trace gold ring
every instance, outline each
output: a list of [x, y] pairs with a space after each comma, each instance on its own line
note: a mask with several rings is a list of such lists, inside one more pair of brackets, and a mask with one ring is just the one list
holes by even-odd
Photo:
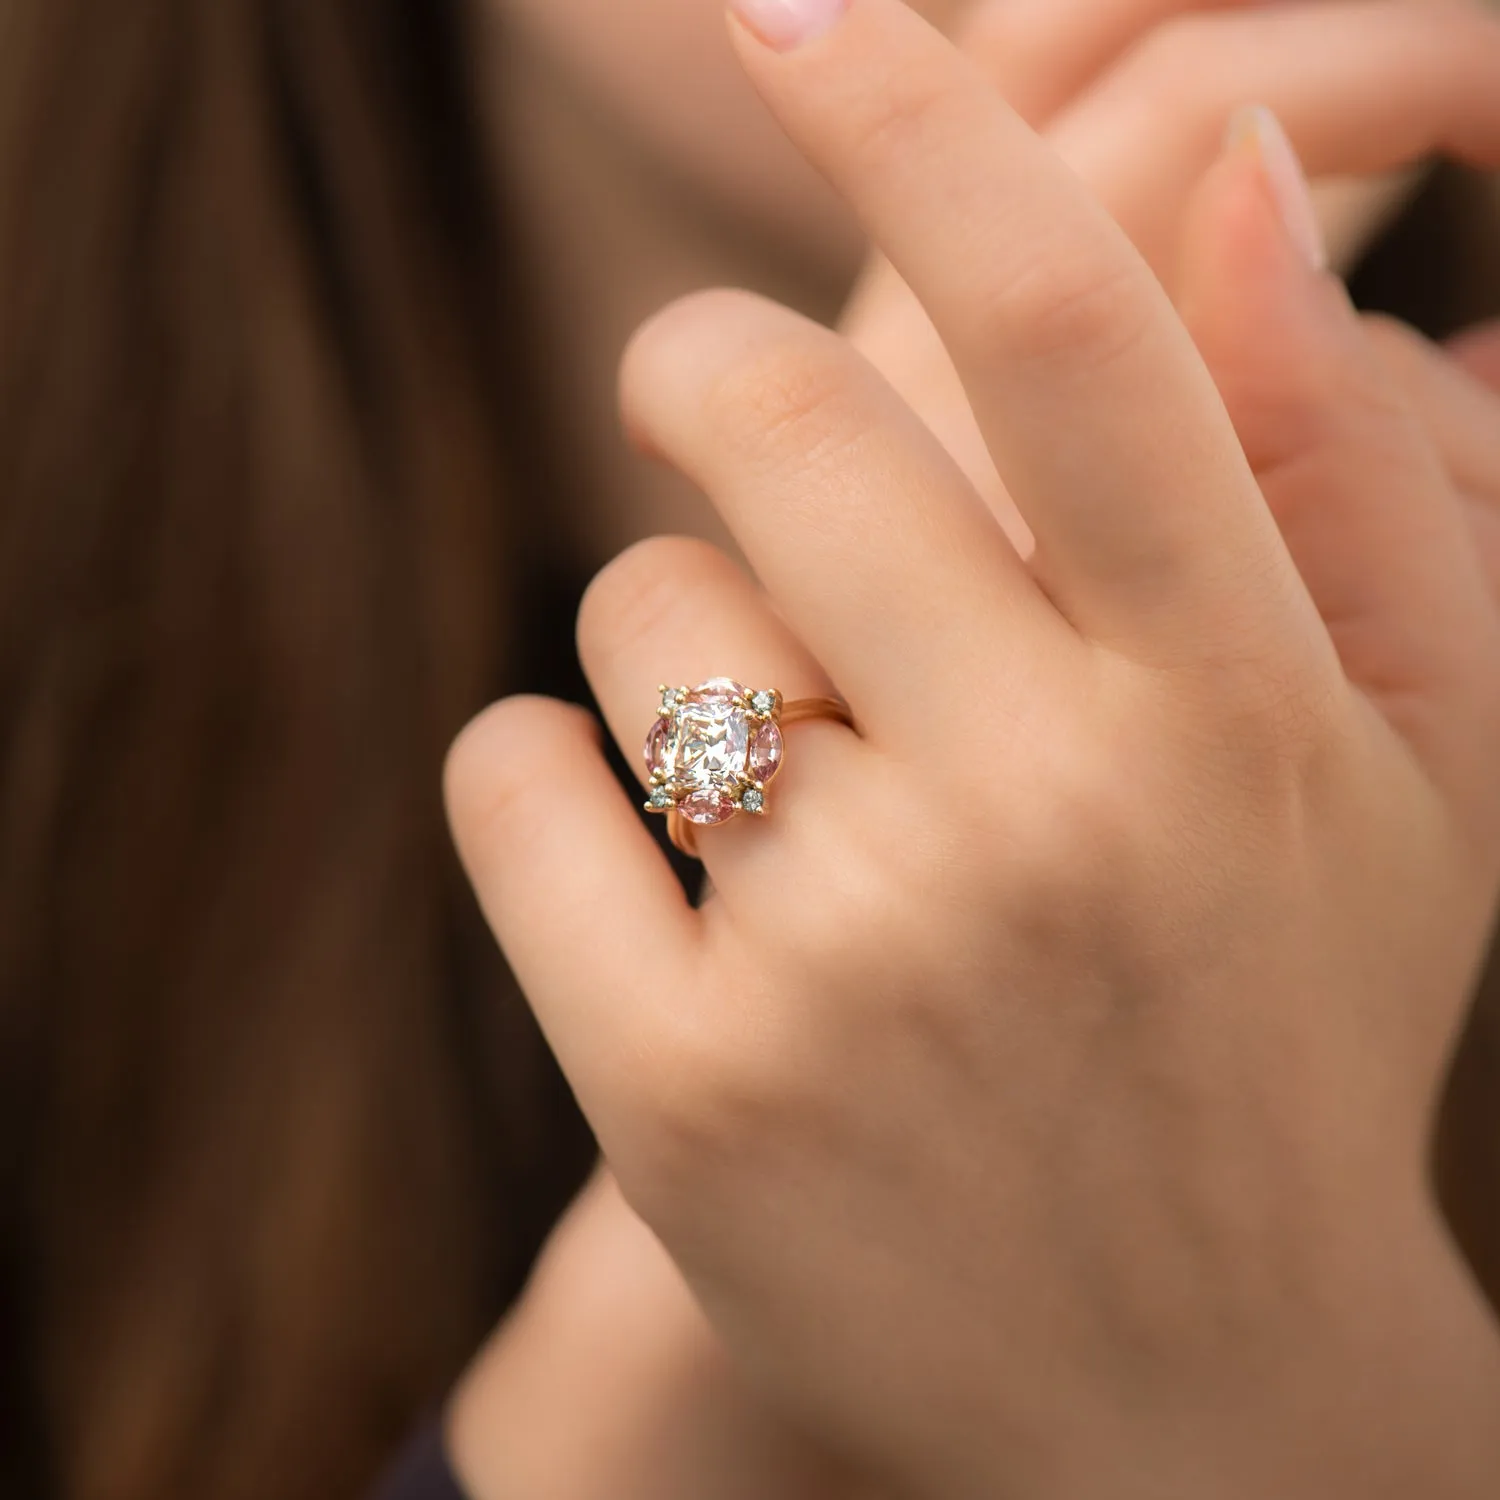
[[741, 813], [759, 817], [767, 813], [767, 788], [782, 767], [784, 727], [808, 719], [826, 719], [854, 728], [854, 720], [848, 705], [836, 697], [818, 697], [784, 701], [778, 690], [751, 690], [729, 678], [715, 678], [694, 688], [662, 686], [659, 713], [645, 741], [645, 759], [650, 782], [646, 811], [666, 815], [672, 843], [685, 854], [697, 858], [696, 828], [721, 824]]

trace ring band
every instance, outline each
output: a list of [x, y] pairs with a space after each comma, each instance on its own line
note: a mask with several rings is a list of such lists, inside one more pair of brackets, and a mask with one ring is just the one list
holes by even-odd
[[651, 787], [645, 810], [667, 816], [669, 836], [681, 852], [697, 858], [696, 828], [724, 823], [740, 813], [763, 817], [767, 811], [767, 788], [782, 767], [784, 727], [810, 719], [826, 719], [854, 728], [853, 714], [843, 699], [817, 696], [785, 702], [776, 690], [752, 690], [729, 678], [715, 678], [694, 688], [662, 686], [658, 715], [646, 739], [644, 754]]

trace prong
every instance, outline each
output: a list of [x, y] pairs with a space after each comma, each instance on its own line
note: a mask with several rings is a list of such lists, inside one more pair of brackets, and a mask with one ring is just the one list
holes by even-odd
[[645, 808], [648, 813], [666, 814], [675, 810], [680, 799], [677, 789], [670, 784], [665, 782], [652, 786]]

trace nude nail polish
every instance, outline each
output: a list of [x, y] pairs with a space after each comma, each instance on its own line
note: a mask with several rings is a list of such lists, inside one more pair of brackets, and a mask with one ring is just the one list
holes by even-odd
[[780, 53], [790, 51], [829, 32], [847, 9], [852, 0], [729, 0], [731, 11], [743, 25], [765, 45]]
[[1329, 262], [1326, 244], [1305, 173], [1295, 148], [1275, 113], [1266, 107], [1257, 105], [1238, 110], [1231, 121], [1228, 133], [1228, 145], [1233, 149], [1250, 143], [1257, 152], [1270, 189], [1289, 237], [1315, 271], [1327, 270]]

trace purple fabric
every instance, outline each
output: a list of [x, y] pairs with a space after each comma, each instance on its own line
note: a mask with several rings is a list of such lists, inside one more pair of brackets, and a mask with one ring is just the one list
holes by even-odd
[[469, 1500], [451, 1470], [444, 1451], [442, 1430], [439, 1423], [434, 1422], [417, 1435], [371, 1494], [368, 1500]]

